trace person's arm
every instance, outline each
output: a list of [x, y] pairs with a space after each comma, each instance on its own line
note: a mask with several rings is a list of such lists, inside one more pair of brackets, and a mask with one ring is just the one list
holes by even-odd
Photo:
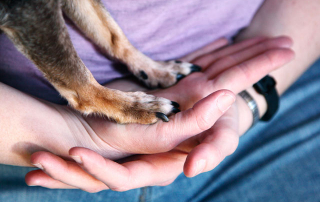
[[[284, 93], [302, 74], [304, 72], [320, 57], [320, 17], [319, 13], [320, 7], [320, 1], [314, 0], [298, 1], [300, 0], [266, 0], [255, 16], [249, 27], [240, 33], [235, 39], [239, 41], [257, 36], [263, 36], [272, 37], [282, 35], [289, 36], [293, 41], [293, 49], [295, 53], [295, 59], [283, 67], [272, 72], [270, 74], [277, 81], [276, 88], [280, 95]], [[265, 112], [267, 107], [264, 97], [261, 95], [256, 93], [254, 89], [252, 88], [247, 90], [257, 102], [261, 117]], [[250, 122], [241, 125], [243, 134], [250, 126]]]
[[[69, 153], [69, 149], [73, 147], [84, 147], [89, 148], [103, 156], [110, 159], [118, 159], [132, 154], [141, 153], [150, 153], [166, 151], [170, 150], [183, 140], [205, 130], [205, 128], [199, 128], [198, 124], [209, 124], [205, 127], [210, 127], [221, 114], [220, 110], [214, 106], [209, 109], [215, 116], [208, 117], [203, 111], [206, 107], [195, 110], [191, 109], [180, 113], [175, 116], [170, 117], [171, 121], [168, 123], [159, 122], [153, 125], [140, 125], [134, 124], [120, 125], [101, 117], [85, 117], [66, 106], [60, 106], [34, 98], [0, 82], [0, 153], [0, 164], [5, 164], [23, 166], [33, 166], [30, 162], [30, 155], [38, 151], [47, 151], [66, 159], [71, 159]], [[140, 86], [129, 81], [124, 80], [111, 83], [108, 87], [130, 91], [143, 90]], [[170, 97], [174, 100], [179, 101], [181, 105], [186, 106], [185, 100], [180, 100], [175, 92], [172, 97], [170, 94], [162, 94], [162, 96]], [[225, 40], [220, 41], [211, 45], [211, 51], [226, 44]], [[225, 93], [222, 90], [215, 95]], [[192, 107], [195, 102], [188, 106]]]
[[[320, 49], [320, 32], [320, 18], [318, 12], [320, 9], [320, 2], [315, 0], [300, 1], [294, 0], [266, 0], [255, 16], [253, 21], [247, 29], [240, 33], [237, 39], [238, 41], [257, 36], [271, 36], [288, 35], [293, 39], [294, 43], [293, 49], [296, 53], [296, 57], [292, 62], [277, 70], [270, 74], [277, 80], [277, 91], [281, 94], [319, 57]], [[227, 130], [230, 134], [218, 140], [212, 138], [210, 144], [204, 143], [210, 148], [206, 151], [202, 149], [192, 152], [192, 155], [185, 154], [188, 158], [185, 164], [185, 173], [189, 176], [194, 176], [197, 169], [197, 162], [199, 162], [199, 153], [207, 162], [202, 169], [197, 174], [211, 170], [226, 156], [230, 154], [232, 145], [237, 145], [237, 140], [234, 136], [245, 133], [252, 123], [252, 115], [245, 102], [240, 99], [237, 102], [240, 116], [239, 129], [235, 129], [229, 130], [228, 124], [223, 124], [223, 119], [218, 122], [222, 124], [215, 124], [215, 130], [212, 130], [210, 136], [215, 137]], [[167, 179], [172, 179], [166, 181], [161, 185], [168, 184], [172, 182], [177, 174], [181, 171], [184, 159], [175, 161], [167, 157], [171, 160], [164, 161], [160, 164], [153, 164], [158, 166], [150, 167], [147, 174], [154, 183], [155, 179], [151, 176], [160, 176], [164, 180], [163, 173], [168, 173]], [[47, 175], [37, 175], [42, 172], [37, 171], [29, 174], [26, 181], [31, 184], [55, 188], [68, 186], [60, 181], [59, 184]], [[260, 114], [263, 115], [266, 110], [266, 104], [264, 98], [251, 89], [249, 91], [258, 103]], [[113, 168], [114, 174], [110, 177], [106, 183], [114, 186], [114, 183], [119, 184], [123, 184], [127, 178], [121, 178], [112, 177], [117, 175], [124, 176], [117, 172], [116, 168]], [[128, 176], [128, 178], [139, 183], [139, 176], [146, 178], [145, 172], [139, 173], [137, 169], [134, 175]], [[201, 57], [198, 60], [205, 57], [206, 64], [217, 61], [215, 56], [209, 54]], [[217, 151], [220, 156], [213, 164], [212, 160], [214, 155], [211, 150]], [[132, 161], [130, 164], [131, 168], [139, 168], [141, 161], [137, 162]], [[165, 167], [169, 167], [176, 170], [175, 175], [166, 171]], [[138, 184], [130, 184], [130, 182], [125, 184], [130, 188], [135, 188]], [[157, 161], [156, 156], [153, 160], [149, 157], [147, 160], [149, 164]], [[83, 162], [85, 167], [91, 162], [89, 158]], [[229, 140], [231, 134], [234, 141]], [[107, 160], [107, 166], [112, 162]], [[148, 183], [142, 183], [139, 185], [143, 186]], [[215, 144], [220, 141], [224, 144]], [[220, 145], [223, 149], [215, 147]], [[101, 165], [102, 171], [105, 165]], [[155, 185], [150, 182], [147, 185]], [[129, 164], [123, 165], [128, 168]], [[60, 169], [56, 174], [62, 171]]]
[[[226, 119], [222, 117], [213, 126], [207, 121], [200, 118], [189, 124], [197, 124], [203, 132], [190, 138], [172, 150], [167, 147], [167, 152], [149, 155], [137, 155], [120, 162], [115, 162], [85, 148], [74, 148], [70, 149], [70, 155], [76, 156], [75, 160], [78, 165], [71, 161], [66, 161], [48, 152], [36, 152], [30, 157], [33, 163], [43, 165], [45, 172], [38, 170], [30, 172], [26, 177], [26, 184], [44, 186], [50, 188], [79, 188], [91, 192], [95, 192], [109, 188], [120, 191], [151, 185], [164, 185], [170, 183], [181, 173], [187, 156], [189, 160], [186, 167], [192, 168], [184, 171], [187, 176], [192, 176], [199, 173], [194, 171], [198, 162], [190, 161], [189, 156], [198, 158], [196, 150], [203, 154], [210, 153], [208, 156], [204, 156], [207, 166], [202, 170], [204, 171], [219, 163], [225, 156], [231, 154], [236, 147], [239, 137], [237, 131], [237, 122], [232, 120], [236, 107], [234, 106]], [[216, 119], [216, 114], [209, 111], [207, 107], [219, 106], [220, 113], [228, 108], [227, 102], [215, 102], [216, 93], [210, 94], [221, 89], [229, 89], [236, 93], [247, 88], [272, 70], [282, 66], [293, 58], [293, 52], [287, 47], [293, 43], [288, 37], [279, 37], [270, 39], [262, 38], [251, 39], [215, 52], [211, 52], [208, 56], [211, 59], [215, 58], [219, 60], [215, 65], [204, 67], [203, 72], [195, 73], [183, 79], [176, 85], [170, 88], [157, 91], [157, 95], [163, 96], [181, 103], [181, 109], [186, 111], [176, 114], [168, 124], [173, 123], [171, 130], [162, 130], [160, 126], [158, 129], [164, 132], [162, 137], [169, 137], [168, 139], [160, 138], [154, 146], [147, 145], [150, 152], [156, 153], [155, 149], [165, 141], [170, 140], [171, 144], [180, 143], [169, 138], [179, 136], [183, 137], [190, 132], [190, 125], [182, 127], [177, 124], [183, 116], [178, 116], [183, 113], [190, 114], [187, 109], [193, 106], [195, 102], [199, 101], [192, 109], [198, 111], [208, 119]], [[152, 133], [145, 131], [145, 138], [152, 137]], [[141, 142], [137, 142], [132, 149], [141, 147]], [[202, 153], [203, 146], [209, 148]], [[176, 129], [181, 133], [174, 134]], [[124, 138], [130, 138], [130, 135], [125, 135]], [[133, 142], [138, 139], [133, 136]], [[221, 155], [216, 157], [220, 150]], [[207, 130], [210, 124], [211, 129]]]
[[[271, 37], [283, 35], [289, 36], [293, 40], [293, 44], [292, 48], [295, 53], [295, 58], [289, 63], [280, 68], [273, 71], [269, 74], [277, 81], [276, 89], [281, 96], [310, 66], [313, 63], [320, 57], [320, 17], [319, 13], [320, 7], [320, 1], [310, 0], [305, 1], [289, 0], [266, 0], [254, 17], [249, 27], [242, 31], [236, 38], [236, 43], [245, 39], [260, 36]], [[238, 109], [238, 113], [230, 113], [226, 114], [225, 119], [237, 120], [237, 129], [231, 124], [228, 125], [224, 119], [218, 121], [213, 128], [211, 136], [216, 136], [225, 131], [229, 131], [229, 136], [242, 135], [249, 129], [252, 123], [253, 116], [246, 102], [241, 97], [237, 96], [236, 105]], [[187, 176], [195, 176], [191, 171], [196, 169], [196, 164], [199, 160], [199, 155], [211, 162], [210, 157], [215, 144], [218, 141], [209, 141], [212, 145], [204, 149], [195, 148], [189, 155], [184, 166], [184, 171]], [[256, 101], [259, 109], [260, 116], [263, 116], [267, 108], [267, 104], [264, 97], [257, 93], [252, 87], [247, 90]], [[218, 59], [214, 58], [210, 59], [209, 55], [205, 55], [194, 62], [199, 65], [214, 63]], [[213, 169], [224, 158], [220, 158], [219, 162], [208, 163], [202, 171], [205, 172]], [[222, 150], [218, 153], [223, 153], [223, 157], [231, 154]], [[229, 146], [237, 145], [236, 141], [229, 141]], [[230, 151], [226, 142], [225, 151]], [[265, 44], [260, 45], [265, 46]], [[236, 115], [240, 117], [233, 116]]]
[[[98, 153], [106, 158], [113, 159], [123, 158], [132, 154], [155, 153], [167, 151], [172, 149], [180, 142], [211, 127], [214, 123], [223, 113], [217, 104], [218, 96], [228, 94], [230, 98], [234, 96], [231, 92], [224, 90], [213, 93], [211, 101], [216, 104], [208, 105], [203, 103], [170, 117], [169, 123], [159, 122], [152, 125], [147, 125], [133, 124], [121, 125], [100, 117], [84, 117], [66, 106], [61, 106], [41, 101], [18, 91], [4, 84], [0, 83], [0, 138], [0, 149], [1, 147], [0, 164], [6, 164], [24, 166], [32, 166], [30, 163], [30, 155], [35, 152], [40, 151], [47, 151], [66, 159], [73, 158], [68, 154], [71, 147], [84, 147], [89, 148]], [[177, 94], [171, 98], [177, 100]], [[164, 93], [163, 95], [171, 96]], [[233, 104], [228, 102], [229, 105]]]
[[[122, 165], [103, 158], [95, 153], [91, 153], [80, 148], [72, 150], [73, 153], [83, 157], [82, 166], [86, 169], [88, 173], [96, 173], [95, 177], [100, 180], [99, 183], [92, 181], [91, 183], [94, 191], [105, 189], [98, 184], [103, 182], [111, 188], [118, 188], [124, 190], [141, 186], [152, 185], [163, 185], [170, 184], [181, 171], [181, 166], [184, 164], [184, 170], [186, 175], [191, 177], [203, 172], [213, 169], [226, 156], [231, 154], [237, 145], [237, 135], [242, 134], [249, 128], [252, 122], [252, 114], [241, 98], [236, 100], [241, 119], [237, 118], [238, 113], [229, 113], [224, 119], [220, 119], [209, 132], [207, 141], [200, 138], [201, 144], [197, 138], [193, 145], [192, 142], [186, 146], [197, 146], [189, 153], [183, 154], [188, 160], [184, 163], [184, 157], [173, 159], [174, 155], [169, 153], [167, 159], [162, 156], [140, 156], [140, 158]], [[319, 57], [319, 36], [320, 22], [318, 13], [320, 5], [320, 1], [266, 0], [254, 18], [250, 26], [238, 36], [238, 41], [255, 36], [268, 36], [289, 35], [294, 40], [294, 46], [293, 48], [296, 53], [296, 59], [282, 68], [277, 70], [272, 73], [278, 83], [277, 88], [281, 94]], [[28, 184], [38, 185], [53, 188], [70, 188], [67, 180], [63, 180], [57, 181], [40, 171], [35, 171], [28, 174], [26, 180]], [[60, 170], [52, 170], [49, 175], [54, 176], [66, 171], [71, 174], [76, 173], [71, 170], [66, 170], [66, 163], [61, 161], [51, 166], [57, 168], [58, 164]], [[266, 105], [264, 98], [253, 92], [249, 92], [254, 96], [258, 103], [261, 116], [266, 111]], [[217, 61], [217, 54], [206, 54], [195, 61], [201, 61], [205, 64], [209, 64]], [[34, 155], [34, 161], [46, 155], [45, 153], [38, 153]], [[233, 120], [239, 120], [239, 129], [236, 128], [237, 124], [225, 124]], [[109, 172], [113, 171], [112, 176], [105, 180], [105, 171]], [[47, 159], [47, 163], [53, 163], [56, 156], [51, 156]], [[85, 175], [77, 175], [80, 181], [84, 176], [88, 176], [87, 172]], [[99, 167], [98, 171], [91, 167], [92, 162], [96, 165], [95, 168]], [[172, 168], [169, 173], [166, 171], [168, 167]], [[198, 162], [203, 162], [201, 170], [198, 166], [202, 164]], [[160, 176], [160, 181], [157, 181], [156, 176]], [[142, 179], [151, 179], [147, 182], [143, 181]], [[78, 167], [78, 171], [83, 170]], [[72, 185], [79, 188], [76, 184]], [[98, 174], [101, 170], [101, 176]], [[128, 181], [130, 178], [133, 182]], [[268, 60], [268, 56], [264, 59]], [[157, 162], [161, 159], [161, 163]]]
[[88, 125], [78, 113], [64, 106], [55, 105], [48, 102], [42, 101], [21, 92], [0, 82], [0, 157], [0, 163], [21, 166], [32, 166], [30, 163], [30, 155], [37, 151], [49, 151], [63, 157], [68, 157], [68, 150], [74, 146], [82, 146], [92, 148], [98, 148], [98, 145], [103, 146], [105, 150], [114, 150], [98, 138], [96, 134], [88, 130]]

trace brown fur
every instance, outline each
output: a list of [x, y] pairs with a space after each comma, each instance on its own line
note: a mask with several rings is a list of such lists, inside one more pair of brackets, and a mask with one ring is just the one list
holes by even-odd
[[81, 60], [73, 47], [62, 16], [62, 10], [72, 19], [79, 28], [108, 55], [125, 63], [134, 74], [148, 85], [154, 87], [159, 85], [166, 87], [175, 84], [178, 74], [186, 75], [192, 72], [192, 65], [186, 63], [180, 64], [173, 62], [156, 62], [144, 55], [133, 47], [117, 24], [103, 6], [99, 0], [33, 0], [29, 1], [21, 0], [1, 0], [0, 5], [0, 29], [12, 40], [16, 47], [42, 71], [44, 75], [68, 102], [74, 108], [86, 114], [96, 113], [105, 115], [121, 123], [136, 123], [149, 124], [157, 121], [160, 113], [165, 116], [177, 111], [169, 100], [152, 96], [141, 92], [131, 93], [126, 93], [105, 88], [97, 82]]

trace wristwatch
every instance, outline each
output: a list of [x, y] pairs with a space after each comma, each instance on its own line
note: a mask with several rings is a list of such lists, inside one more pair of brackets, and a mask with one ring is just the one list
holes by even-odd
[[265, 77], [255, 84], [253, 86], [257, 93], [263, 95], [267, 103], [267, 110], [260, 120], [265, 121], [270, 121], [277, 111], [279, 107], [279, 96], [277, 92], [275, 87], [276, 85], [276, 81], [270, 76], [265, 76]]

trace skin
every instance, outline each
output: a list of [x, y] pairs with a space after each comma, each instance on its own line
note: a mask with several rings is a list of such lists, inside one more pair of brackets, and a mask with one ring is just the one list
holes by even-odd
[[[223, 71], [219, 73], [210, 70], [217, 67], [207, 68], [201, 73], [195, 73], [184, 79], [175, 86], [165, 90], [161, 90], [153, 93], [184, 103], [180, 106], [184, 111], [171, 117], [170, 123], [159, 122], [151, 126], [135, 125], [119, 125], [96, 117], [83, 117], [66, 107], [61, 107], [39, 101], [6, 86], [2, 86], [0, 94], [12, 95], [1, 100], [2, 106], [2, 128], [6, 128], [4, 135], [1, 163], [20, 165], [29, 165], [29, 154], [46, 147], [46, 152], [36, 152], [31, 157], [31, 163], [43, 169], [54, 178], [63, 181], [65, 186], [70, 187], [70, 185], [92, 192], [108, 188], [101, 181], [97, 184], [87, 179], [96, 180], [88, 174], [70, 159], [85, 159], [82, 153], [91, 152], [93, 160], [103, 156], [109, 159], [116, 159], [128, 156], [133, 153], [164, 153], [158, 157], [146, 155], [136, 156], [134, 161], [123, 164], [114, 164], [114, 169], [121, 171], [117, 167], [133, 164], [133, 168], [138, 169], [138, 173], [145, 171], [150, 174], [149, 160], [156, 161], [162, 170], [163, 160], [169, 160], [180, 168], [171, 173], [170, 180], [174, 179], [182, 170], [182, 166], [188, 152], [194, 145], [199, 143], [199, 139], [191, 139], [175, 148], [180, 143], [195, 135], [200, 134], [210, 128], [232, 103], [235, 99], [232, 93], [226, 90], [216, 91], [222, 89], [229, 89], [236, 92], [246, 88], [272, 70], [291, 60], [293, 56], [292, 51], [286, 47], [290, 46], [292, 41], [285, 37], [274, 39], [256, 38], [225, 49], [230, 50], [239, 60], [229, 61], [230, 57], [219, 56], [215, 59], [225, 64], [220, 66]], [[27, 183], [31, 185], [39, 185], [44, 176], [49, 177], [41, 171], [35, 171], [26, 176]], [[140, 186], [136, 184], [129, 187], [123, 187], [108, 185], [115, 190], [123, 190]], [[14, 127], [4, 127], [16, 123], [26, 123], [20, 120], [31, 120], [27, 124]], [[54, 186], [45, 180], [43, 186], [54, 188]], [[137, 161], [148, 168], [143, 169], [135, 165]], [[224, 95], [228, 96], [226, 101], [217, 101]], [[92, 152], [85, 149], [79, 147], [91, 148]], [[50, 116], [50, 122], [43, 118]], [[6, 105], [14, 106], [14, 109], [10, 109]], [[263, 46], [259, 46], [260, 43], [270, 44]], [[19, 112], [12, 116], [13, 111]], [[187, 85], [189, 91], [184, 91]], [[173, 161], [179, 159], [179, 164]], [[220, 51], [211, 55], [218, 55]], [[202, 85], [193, 85], [195, 82]], [[126, 82], [121, 86], [125, 88]], [[235, 82], [223, 82], [226, 80]], [[197, 87], [202, 86], [201, 91]], [[114, 85], [119, 87], [120, 83]], [[19, 100], [24, 100], [23, 104]], [[60, 167], [61, 162], [64, 166]], [[76, 180], [77, 176], [81, 178]], [[243, 86], [238, 85], [240, 82]], [[99, 160], [95, 162], [103, 162]]]
[[[41, 148], [45, 148], [50, 151], [65, 158], [69, 157], [68, 150], [75, 146], [82, 146], [93, 149], [108, 158], [113, 159], [117, 159], [122, 158], [134, 153], [151, 153], [171, 150], [182, 141], [211, 127], [215, 121], [221, 116], [222, 112], [217, 106], [205, 117], [194, 114], [190, 111], [196, 102], [217, 90], [226, 89], [229, 84], [221, 81], [235, 79], [234, 85], [227, 88], [237, 91], [241, 90], [237, 84], [239, 81], [246, 86], [250, 85], [250, 81], [242, 82], [248, 78], [245, 74], [235, 75], [240, 70], [236, 64], [233, 66], [225, 66], [225, 72], [219, 74], [216, 79], [211, 79], [202, 73], [197, 73], [183, 80], [176, 86], [165, 90], [161, 90], [153, 93], [159, 95], [171, 98], [182, 103], [181, 107], [183, 112], [171, 117], [171, 121], [168, 123], [159, 122], [155, 125], [145, 126], [133, 124], [125, 125], [120, 125], [102, 118], [94, 117], [82, 117], [76, 112], [66, 107], [40, 101], [2, 84], [1, 87], [1, 94], [10, 96], [1, 96], [1, 114], [2, 118], [1, 127], [7, 129], [2, 132], [4, 149], [3, 154], [7, 153], [8, 155], [2, 155], [1, 162], [14, 165], [29, 165], [28, 154], [33, 153], [36, 147]], [[263, 48], [257, 56], [258, 59], [252, 59], [246, 62], [253, 65], [257, 63], [265, 63], [266, 68], [258, 75], [264, 75], [271, 68], [275, 68], [286, 61], [282, 61], [274, 67], [266, 60], [259, 61], [259, 58], [265, 58], [264, 54], [266, 50]], [[275, 45], [270, 46], [269, 54], [273, 56], [279, 52], [289, 50], [275, 49], [271, 47], [278, 47], [277, 41], [281, 41], [280, 46], [287, 46], [292, 42], [286, 38], [280, 38], [267, 42]], [[130, 82], [119, 81], [116, 83], [110, 84], [111, 88], [117, 86], [126, 89], [128, 85], [133, 86]], [[239, 45], [246, 47], [256, 43], [264, 39], [258, 38]], [[250, 51], [244, 60], [248, 59], [257, 54], [255, 51]], [[206, 119], [211, 121], [204, 126], [201, 126], [201, 121], [205, 123]], [[198, 86], [208, 86], [204, 90], [200, 91]], [[218, 94], [227, 93], [233, 97], [232, 93], [223, 91]], [[14, 124], [15, 122], [18, 127], [6, 127]], [[191, 91], [184, 91], [186, 85]], [[260, 78], [252, 77], [253, 82]], [[57, 147], [54, 142], [61, 142]], [[192, 91], [199, 92], [199, 94], [191, 93]], [[203, 85], [193, 85], [195, 82]], [[50, 117], [50, 122], [44, 117]], [[217, 114], [215, 118], [210, 114]], [[204, 110], [201, 108], [199, 115]], [[138, 85], [135, 89], [141, 89]], [[261, 65], [261, 70], [265, 67]], [[24, 99], [24, 103], [19, 101]], [[10, 105], [15, 107], [6, 107]]]
[[[57, 156], [47, 152], [40, 152], [33, 154], [31, 159], [33, 163], [41, 163], [44, 171], [33, 171], [26, 176], [26, 180], [29, 185], [37, 185], [52, 188], [80, 188], [90, 192], [94, 192], [109, 188], [120, 191], [148, 185], [168, 185], [182, 172], [183, 165], [185, 174], [190, 177], [205, 171], [211, 170], [226, 156], [234, 151], [240, 134], [247, 130], [252, 120], [252, 116], [244, 102], [237, 98], [235, 104], [216, 123], [211, 129], [210, 138], [201, 138], [196, 138], [197, 144], [190, 144], [184, 145], [187, 141], [180, 145], [175, 149], [160, 154], [135, 156], [119, 164], [103, 157], [97, 153], [83, 148], [72, 148], [70, 153], [79, 164], [70, 161], [66, 161]], [[239, 35], [238, 40], [249, 38], [259, 35], [274, 36], [281, 34], [288, 34], [296, 44], [292, 47], [296, 54], [294, 61], [271, 73], [277, 81], [277, 90], [282, 94], [290, 85], [297, 78], [319, 57], [320, 47], [319, 39], [313, 36], [319, 36], [319, 17], [316, 11], [319, 10], [319, 3], [315, 1], [283, 1], [269, 0], [264, 4], [247, 30]], [[217, 54], [210, 54], [204, 53], [194, 61], [199, 65], [203, 59], [203, 67], [216, 62]], [[259, 109], [262, 115], [266, 108], [264, 100], [248, 88], [258, 103]], [[307, 12], [309, 23], [298, 19], [304, 19]], [[101, 175], [102, 171], [113, 174], [106, 176]], [[251, 63], [256, 69], [260, 69], [258, 64]], [[277, 52], [278, 59], [283, 57], [282, 53]], [[67, 178], [62, 178], [63, 173], [68, 174]], [[189, 148], [194, 148], [190, 153], [186, 152]], [[292, 55], [292, 51], [288, 56], [288, 61]], [[220, 63], [230, 63], [225, 60], [225, 62], [220, 60]], [[180, 82], [188, 81], [188, 77]], [[212, 155], [212, 151], [216, 151], [216, 155]], [[228, 58], [231, 62], [234, 57]], [[304, 29], [296, 29], [302, 26]], [[188, 149], [178, 149], [182, 147]], [[84, 188], [84, 184], [89, 185]]]

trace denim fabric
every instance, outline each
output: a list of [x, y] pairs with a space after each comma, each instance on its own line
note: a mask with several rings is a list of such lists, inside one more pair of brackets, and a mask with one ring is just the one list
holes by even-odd
[[175, 201], [238, 201], [243, 202], [272, 201], [309, 202], [320, 201], [320, 91], [320, 59], [282, 96], [280, 110], [271, 122], [265, 123], [259, 123], [246, 134], [240, 138], [240, 143], [236, 152], [227, 158], [215, 169], [191, 179], [181, 175], [171, 185], [163, 187], [151, 187], [120, 193], [109, 191], [103, 191], [99, 193], [91, 194], [78, 190], [53, 190], [37, 187], [27, 187], [24, 182], [24, 175], [32, 169], [0, 165], [0, 201], [7, 202], [18, 202], [22, 201], [43, 202], [60, 201], [58, 202], [73, 201], [121, 201], [125, 202], [138, 201], [166, 202]]

